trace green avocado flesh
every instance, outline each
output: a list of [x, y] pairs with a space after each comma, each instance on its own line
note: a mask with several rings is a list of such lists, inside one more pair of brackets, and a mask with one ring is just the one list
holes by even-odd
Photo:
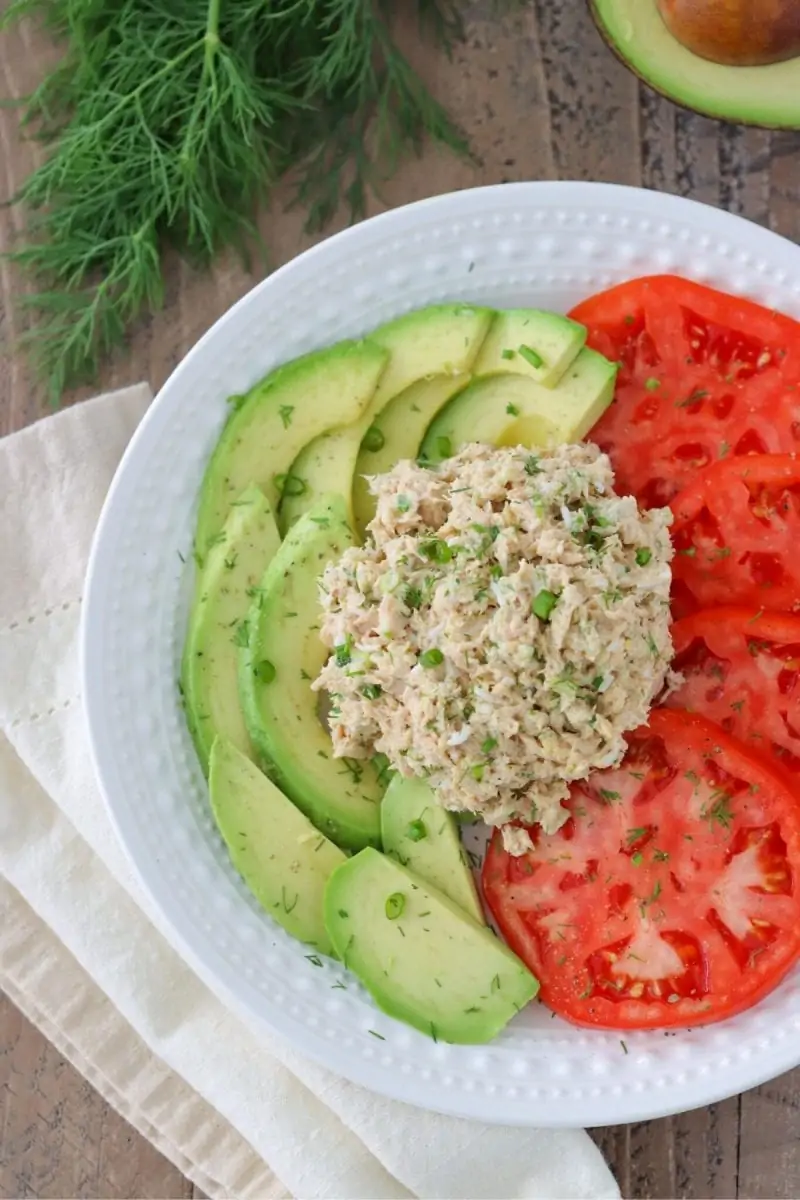
[[426, 462], [437, 463], [450, 456], [467, 443], [480, 442], [496, 445], [544, 446], [581, 440], [613, 399], [616, 366], [592, 350], [583, 348], [555, 388], [546, 388], [526, 377], [508, 374], [487, 376], [477, 379], [442, 410], [428, 429], [419, 456]]
[[357, 462], [354, 484], [354, 504], [359, 533], [363, 535], [375, 512], [374, 498], [370, 492], [367, 477], [381, 474], [390, 470], [399, 462], [406, 459], [415, 459], [427, 428], [438, 413], [452, 398], [466, 388], [472, 377], [468, 374], [453, 375], [436, 375], [413, 384], [390, 402], [372, 424], [368, 443], [362, 446]]
[[325, 891], [325, 924], [336, 954], [356, 975], [382, 1010], [437, 1040], [463, 1044], [488, 1043], [538, 992], [538, 983], [518, 958], [496, 937], [423, 879], [374, 849], [365, 849], [333, 871]]
[[207, 772], [209, 753], [216, 734], [222, 734], [244, 754], [253, 757], [253, 751], [238, 699], [238, 647], [244, 635], [243, 626], [250, 607], [252, 590], [259, 584], [267, 565], [279, 548], [280, 540], [271, 506], [261, 490], [252, 485], [235, 500], [223, 529], [208, 553], [204, 567], [199, 573], [184, 651], [182, 670], [182, 684], [188, 723], [202, 767]]
[[478, 376], [497, 372], [523, 375], [546, 387], [555, 387], [585, 344], [587, 332], [584, 327], [564, 316], [539, 310], [516, 309], [497, 312], [474, 366], [474, 374]]
[[270, 781], [256, 766], [224, 738], [217, 738], [211, 748], [209, 781], [211, 808], [234, 865], [262, 907], [293, 936], [324, 954], [332, 953], [331, 942], [324, 925], [324, 892], [329, 877], [346, 859], [342, 851], [325, 837]]
[[677, 102], [697, 111], [717, 118], [778, 128], [800, 128], [800, 58], [766, 66], [742, 67], [716, 64], [694, 54], [674, 38], [660, 17], [655, 0], [591, 0], [594, 16], [603, 35], [624, 61], [651, 86]]
[[395, 775], [388, 787], [381, 804], [381, 832], [384, 852], [413, 871], [425, 881], [447, 896], [465, 912], [481, 924], [486, 923], [472, 873], [462, 847], [456, 818], [438, 804], [430, 786], [422, 780]]
[[432, 306], [406, 315], [375, 330], [367, 340], [389, 356], [386, 368], [363, 414], [352, 424], [319, 437], [301, 452], [291, 469], [291, 475], [302, 482], [302, 490], [296, 496], [286, 495], [281, 505], [279, 518], [282, 530], [286, 530], [324, 494], [339, 492], [346, 496], [348, 504], [347, 516], [353, 528], [366, 523], [356, 518], [362, 501], [353, 497], [354, 480], [358, 473], [359, 453], [374, 421], [392, 399], [422, 378], [436, 374], [459, 375], [469, 370], [489, 327], [493, 315], [491, 310], [461, 304]]
[[202, 562], [226, 520], [233, 500], [253, 481], [260, 486], [276, 511], [284, 487], [291, 490], [290, 467], [305, 445], [327, 430], [355, 421], [371, 399], [388, 360], [387, 352], [375, 343], [350, 341], [305, 356], [280, 367], [252, 389], [232, 411], [209, 462], [201, 488], [195, 545], [197, 560]]
[[248, 732], [273, 780], [319, 829], [342, 847], [353, 848], [380, 844], [380, 803], [385, 783], [371, 762], [334, 759], [331, 739], [318, 714], [318, 697], [311, 687], [328, 655], [319, 635], [320, 610], [318, 583], [327, 562], [337, 559], [355, 540], [346, 519], [346, 503], [341, 496], [325, 497], [313, 512], [304, 515], [289, 533], [269, 565], [253, 600], [248, 619], [248, 644], [240, 652], [239, 677], [240, 695]]

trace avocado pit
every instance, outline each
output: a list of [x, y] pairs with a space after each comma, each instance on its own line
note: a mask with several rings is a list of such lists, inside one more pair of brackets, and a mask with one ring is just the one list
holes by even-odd
[[703, 58], [716, 63], [734, 66], [758, 66], [778, 63], [800, 56], [800, 4], [795, 0], [656, 0], [658, 11], [669, 31], [683, 46]]

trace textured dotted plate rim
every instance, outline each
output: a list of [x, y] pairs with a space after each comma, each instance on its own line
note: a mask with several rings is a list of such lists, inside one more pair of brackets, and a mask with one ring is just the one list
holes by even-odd
[[343, 336], [357, 336], [394, 315], [444, 298], [565, 307], [581, 296], [637, 274], [674, 270], [800, 316], [800, 248], [738, 217], [677, 197], [613, 185], [537, 181], [462, 191], [393, 210], [324, 241], [265, 279], [220, 318], [181, 362], [156, 398], [124, 454], [104, 506], [90, 555], [81, 630], [81, 670], [92, 757], [105, 804], [137, 878], [155, 907], [158, 926], [211, 989], [254, 1023], [285, 1038], [295, 1049], [374, 1091], [435, 1111], [507, 1125], [582, 1126], [641, 1120], [699, 1107], [762, 1082], [800, 1063], [800, 969], [755, 1009], [720, 1025], [668, 1034], [618, 1034], [574, 1029], [533, 1005], [488, 1047], [439, 1046], [377, 1012], [360, 987], [333, 962], [316, 969], [300, 947], [262, 913], [234, 872], [210, 820], [205, 787], [182, 717], [176, 683], [190, 584], [188, 566], [195, 501], [202, 470], [225, 414], [225, 396], [243, 390], [279, 362]]

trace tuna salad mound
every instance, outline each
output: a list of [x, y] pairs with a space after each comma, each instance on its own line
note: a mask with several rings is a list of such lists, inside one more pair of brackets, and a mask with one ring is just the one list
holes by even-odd
[[[382, 752], [401, 775], [426, 777], [445, 808], [477, 814], [491, 825], [538, 822], [550, 833], [564, 822], [568, 782], [617, 763], [625, 752], [624, 734], [645, 721], [654, 698], [664, 689], [672, 653], [669, 626], [670, 559], [669, 509], [640, 512], [633, 497], [615, 495], [610, 460], [590, 443], [535, 452], [473, 444], [432, 470], [407, 461], [370, 482], [378, 505], [366, 545], [348, 550], [322, 574], [322, 640], [333, 652], [313, 687], [330, 693], [329, 719], [335, 755], [360, 759]], [[525, 832], [510, 826], [505, 835], [509, 850], [522, 852], [530, 842]]]

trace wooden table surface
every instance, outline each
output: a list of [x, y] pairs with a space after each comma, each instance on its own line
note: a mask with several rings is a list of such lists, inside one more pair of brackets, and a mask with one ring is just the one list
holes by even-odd
[[[683, 194], [744, 215], [800, 240], [800, 134], [778, 134], [724, 125], [684, 112], [646, 90], [606, 51], [592, 27], [583, 0], [531, 0], [506, 15], [497, 15], [494, 0], [466, 0], [468, 40], [448, 64], [417, 43], [409, 26], [407, 42], [424, 75], [468, 129], [479, 160], [472, 166], [432, 150], [403, 168], [375, 209], [474, 184], [553, 178], [613, 181]], [[0, 1195], [7, 1197], [190, 1197], [193, 1186], [117, 1115], [14, 1008], [0, 997]], [[751, 1092], [688, 1115], [595, 1132], [626, 1197], [800, 1197], [800, 1069]], [[202, 331], [255, 281], [233, 260], [222, 260], [210, 275], [200, 276], [178, 261], [171, 262], [165, 313], [140, 323], [126, 352], [107, 365], [97, 385], [105, 389], [147, 378], [156, 388]], [[13, 344], [20, 328], [14, 302], [25, 285], [3, 267], [0, 363], [0, 433], [9, 432], [45, 414], [48, 409]], [[53, 50], [33, 30], [3, 34], [0, 49], [3, 96], [25, 94]], [[34, 161], [35, 148], [19, 141], [15, 116], [5, 108], [0, 110], [1, 194], [9, 196]], [[307, 245], [300, 215], [274, 211], [263, 222], [277, 262], [286, 261]], [[21, 220], [15, 209], [0, 209], [0, 246], [7, 249]], [[67, 398], [79, 402], [91, 388]]]

